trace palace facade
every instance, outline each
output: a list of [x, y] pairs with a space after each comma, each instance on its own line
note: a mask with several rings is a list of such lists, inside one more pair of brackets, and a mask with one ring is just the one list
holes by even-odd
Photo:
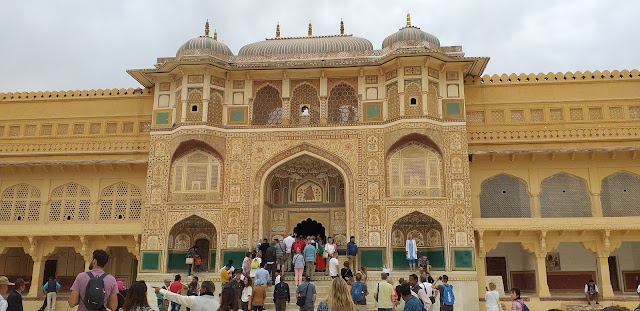
[[[428, 254], [435, 274], [447, 273], [455, 286], [458, 303], [463, 310], [479, 310], [487, 282], [496, 282], [500, 288], [521, 287], [536, 310], [561, 306], [579, 297], [588, 278], [596, 279], [606, 301], [633, 306], [640, 270], [640, 74], [638, 70], [481, 76], [490, 58], [465, 56], [461, 46], [442, 46], [436, 37], [410, 24], [408, 16], [406, 26], [388, 36], [378, 50], [366, 39], [344, 34], [314, 36], [310, 23], [307, 37], [281, 37], [279, 26], [275, 38], [245, 45], [236, 55], [213, 33], [188, 40], [173, 57], [159, 58], [153, 68], [127, 71], [145, 88], [0, 94], [0, 225], [0, 275], [26, 278], [39, 285], [54, 272], [63, 286], [69, 288], [76, 274], [87, 268], [93, 249], [105, 248], [113, 255], [108, 270], [116, 277], [157, 281], [187, 269], [184, 260], [187, 248], [197, 244], [207, 270], [216, 271], [231, 258], [238, 264], [260, 238], [281, 238], [292, 232], [334, 237], [342, 250], [352, 234], [361, 249], [360, 264], [371, 269], [406, 269], [404, 246], [408, 234], [415, 236], [421, 254]], [[33, 285], [28, 297], [41, 295]]]

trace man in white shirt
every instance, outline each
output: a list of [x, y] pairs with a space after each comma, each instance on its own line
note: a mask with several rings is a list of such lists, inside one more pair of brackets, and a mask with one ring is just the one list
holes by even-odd
[[[326, 244], [325, 245], [324, 252], [327, 252], [326, 265], [328, 268], [330, 260], [334, 257], [333, 256], [334, 252], [336, 251], [335, 246], [331, 237], [329, 237]], [[329, 275], [329, 269], [326, 269], [326, 275]]]
[[8, 302], [4, 299], [3, 295], [5, 295], [8, 290], [8, 286], [10, 285], [12, 286], [16, 284], [9, 282], [9, 279], [5, 276], [0, 276], [0, 311], [6, 311], [8, 307]]
[[637, 293], [640, 297], [640, 283], [637, 288]]
[[201, 311], [218, 310], [220, 306], [218, 299], [214, 296], [215, 286], [213, 282], [209, 281], [203, 281], [201, 287], [200, 296], [183, 296], [169, 291], [165, 289], [155, 288], [155, 294], [162, 294], [164, 298], [191, 309], [193, 311]]
[[339, 267], [338, 253], [336, 252], [333, 253], [333, 259], [332, 257], [329, 261], [329, 274], [331, 277], [332, 278], [336, 278], [338, 275], [338, 265]]
[[292, 237], [292, 234], [289, 234], [286, 238], [282, 239], [286, 247], [286, 251], [283, 257], [284, 266], [283, 271], [289, 272], [293, 271], [293, 269], [291, 263], [291, 254], [292, 246], [296, 239]]
[[598, 288], [594, 281], [594, 280], [591, 279], [585, 286], [584, 291], [585, 291], [585, 295], [587, 299], [589, 305], [591, 305], [591, 301], [595, 300], [597, 305], [598, 303], [599, 305], [599, 295]]

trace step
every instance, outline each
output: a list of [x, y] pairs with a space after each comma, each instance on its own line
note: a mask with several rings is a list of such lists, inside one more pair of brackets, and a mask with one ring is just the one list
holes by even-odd
[[602, 311], [605, 307], [606, 306], [600, 305], [595, 305], [595, 303], [592, 303], [592, 305], [588, 305], [585, 301], [585, 303], [578, 304], [574, 303], [568, 304], [563, 304], [567, 311]]

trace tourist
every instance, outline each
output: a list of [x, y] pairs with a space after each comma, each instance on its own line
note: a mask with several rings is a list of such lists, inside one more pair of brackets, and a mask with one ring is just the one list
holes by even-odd
[[6, 310], [9, 311], [23, 311], [22, 294], [26, 287], [26, 285], [30, 283], [25, 281], [21, 278], [20, 278], [15, 281], [14, 290], [15, 291], [11, 292], [7, 298], [8, 306]]
[[432, 289], [438, 289], [434, 294], [435, 299], [440, 295], [440, 311], [450, 311], [454, 310], [453, 308], [455, 300], [455, 297], [453, 293], [453, 286], [448, 284], [448, 275], [443, 275], [438, 278], [438, 281], [442, 281], [443, 283], [442, 285], [438, 285], [436, 280], [432, 285]]
[[122, 307], [122, 311], [148, 311], [153, 309], [148, 305], [147, 296], [147, 284], [143, 281], [135, 281], [127, 291], [126, 299], [124, 304]]
[[267, 247], [268, 249], [270, 245], [267, 238], [263, 238], [259, 247], [259, 250], [262, 255], [262, 258], [265, 259]]
[[[174, 282], [170, 285], [169, 290], [171, 292], [175, 294], [180, 295], [183, 288], [186, 290], [187, 286], [181, 283], [181, 275], [177, 274], [175, 277]], [[179, 303], [172, 300], [171, 305], [171, 311], [179, 311], [181, 307]], [[166, 300], [166, 295], [165, 298]]]
[[6, 311], [8, 307], [8, 303], [4, 298], [4, 296], [8, 290], [9, 285], [13, 286], [16, 284], [9, 282], [9, 279], [5, 276], [0, 276], [0, 311]]
[[417, 275], [412, 273], [409, 277], [409, 281], [408, 282], [411, 287], [411, 289], [417, 296], [419, 300], [423, 305], [425, 310], [429, 310], [432, 304], [432, 303], [426, 291], [423, 287], [419, 286], [419, 280]]
[[324, 252], [327, 254], [325, 258], [326, 263], [325, 264], [326, 268], [325, 275], [329, 275], [329, 262], [333, 257], [334, 252], [336, 252], [336, 246], [334, 240], [330, 237], [328, 237], [326, 245], [325, 243]]
[[243, 272], [245, 277], [250, 277], [251, 267], [252, 260], [252, 256], [251, 252], [246, 252], [245, 254], [245, 258], [243, 259], [242, 268]]
[[351, 268], [356, 269], [357, 260], [356, 260], [358, 252], [358, 248], [355, 242], [355, 238], [356, 237], [352, 236], [350, 238], [350, 242], [347, 243], [347, 247], [346, 254]]
[[313, 274], [315, 270], [315, 262], [316, 248], [315, 243], [311, 242], [311, 243], [305, 246], [303, 251], [305, 256], [305, 276], [312, 277]]
[[590, 279], [586, 285], [585, 283], [584, 293], [585, 291], [585, 296], [589, 305], [591, 305], [591, 301], [595, 300], [596, 304], [599, 304], [599, 293], [598, 288], [593, 279]]
[[268, 283], [269, 279], [269, 273], [265, 268], [265, 262], [260, 262], [260, 267], [256, 270], [255, 277], [255, 285], [257, 286], [261, 285], [265, 285]]
[[117, 310], [120, 310], [123, 306], [126, 300], [126, 298], [128, 291], [125, 286], [124, 284], [124, 280], [119, 278], [116, 282], [118, 292], [117, 296], [118, 302]]
[[408, 261], [410, 269], [411, 272], [415, 272], [416, 267], [415, 266], [416, 261], [417, 257], [417, 245], [415, 239], [414, 239], [412, 234], [410, 233], [407, 240], [406, 239], [405, 247], [406, 257]]
[[250, 311], [251, 305], [252, 287], [253, 284], [252, 279], [248, 277], [244, 279], [244, 287], [242, 291], [241, 296], [242, 310], [245, 311]]
[[[403, 284], [397, 287], [398, 296], [402, 297], [404, 304], [403, 311], [417, 311], [428, 310], [428, 308], [424, 307], [422, 301], [413, 295], [412, 291], [409, 284]], [[423, 291], [421, 288], [420, 290], [422, 293]], [[431, 305], [429, 302], [429, 308]]]
[[362, 282], [365, 282], [366, 284], [367, 278], [367, 269], [364, 267], [360, 267], [359, 273], [360, 273], [362, 278]]
[[339, 278], [335, 278], [332, 282], [329, 291], [327, 300], [321, 302], [318, 306], [317, 311], [355, 311], [356, 309], [354, 302], [352, 298], [349, 290], [345, 281]]
[[491, 282], [486, 290], [485, 296], [485, 300], [486, 310], [489, 311], [500, 311], [499, 293], [496, 290], [496, 284], [492, 282]]
[[306, 242], [303, 241], [303, 237], [301, 236], [297, 236], [295, 241], [292, 246], [292, 250], [294, 253], [299, 249], [302, 253], [302, 251], [306, 245]]
[[[521, 294], [520, 289], [516, 288], [512, 288], [510, 292], [510, 295], [512, 299], [512, 307], [510, 311], [524, 311], [525, 309], [525, 304], [523, 300], [521, 298]], [[502, 304], [502, 310], [505, 311], [509, 311], [506, 306], [505, 304]]]
[[393, 307], [396, 300], [395, 298], [393, 286], [388, 282], [388, 274], [384, 272], [381, 275], [381, 281], [377, 283], [376, 289], [374, 293], [374, 299], [376, 300], [377, 304], [378, 311], [392, 311]]
[[229, 284], [231, 276], [229, 271], [231, 267], [228, 263], [225, 267], [224, 266], [221, 272], [220, 271], [221, 286], [223, 289], [227, 287]]
[[316, 258], [315, 262], [316, 264], [315, 271], [320, 272], [325, 272], [326, 268], [325, 259], [325, 253], [324, 251], [325, 245], [322, 239], [323, 238], [318, 238], [318, 243], [316, 244], [317, 248]]
[[284, 273], [284, 260], [286, 252], [286, 245], [284, 241], [280, 241], [277, 239], [275, 239], [276, 261], [276, 269], [274, 270], [279, 270]]
[[293, 268], [291, 263], [292, 247], [295, 240], [292, 236], [292, 234], [289, 234], [283, 241], [286, 247], [286, 252], [284, 258], [283, 256], [283, 261], [285, 265], [285, 267], [280, 269], [287, 272], [292, 272]]
[[274, 274], [275, 276], [273, 285], [275, 286], [276, 285], [281, 282], [281, 270], [276, 270]]
[[201, 255], [196, 254], [194, 258], [194, 267], [195, 265], [194, 271], [195, 273], [199, 273], [202, 271], [201, 268], [203, 262], [201, 257], [199, 256]]
[[191, 276], [192, 269], [193, 263], [193, 259], [195, 256], [197, 249], [198, 251], [198, 247], [199, 246], [195, 245], [188, 249], [187, 255], [187, 259], [186, 261], [188, 264], [188, 276]]
[[[166, 299], [164, 299], [164, 296], [159, 294], [156, 294], [159, 301], [159, 310], [162, 311], [168, 311], [169, 309], [170, 301]], [[171, 280], [169, 279], [165, 279], [164, 281], [164, 285], [160, 288], [167, 290], [169, 290], [169, 288], [171, 284]]]
[[435, 302], [435, 298], [433, 294], [433, 290], [432, 285], [434, 281], [432, 277], [430, 275], [428, 276], [424, 274], [420, 275], [420, 281], [421, 283], [419, 284], [425, 291], [432, 304], [432, 306]]
[[354, 301], [356, 308], [356, 310], [361, 311], [366, 311], [367, 309], [366, 296], [369, 294], [367, 285], [363, 278], [363, 276], [361, 273], [357, 273], [355, 277], [355, 281], [352, 286], [350, 293], [351, 296]]
[[295, 273], [295, 277], [294, 281], [296, 286], [302, 284], [302, 278], [303, 272], [305, 265], [305, 259], [303, 255], [302, 256], [301, 251], [299, 248], [295, 250], [295, 254], [293, 257], [292, 262], [294, 269]]
[[340, 273], [341, 277], [342, 278], [346, 281], [347, 281], [352, 278], [353, 278], [353, 273], [351, 269], [350, 268], [350, 263], [349, 261], [345, 261], [343, 265], [344, 265], [344, 268], [342, 268]]
[[296, 290], [296, 301], [300, 297], [304, 297], [304, 302], [303, 306], [300, 306], [299, 311], [313, 311], [316, 299], [317, 298], [316, 289], [314, 285], [310, 283], [311, 278], [307, 276], [305, 278], [305, 282], [299, 286]]
[[270, 243], [272, 244], [269, 244], [266, 250], [266, 254], [262, 254], [264, 255], [264, 259], [266, 263], [265, 267], [269, 274], [271, 280], [271, 284], [273, 284], [275, 276], [274, 277], [274, 272], [276, 269], [276, 263], [277, 257], [276, 252], [276, 248], [274, 247], [275, 243]]
[[289, 285], [285, 281], [283, 276], [280, 276], [280, 280], [276, 284], [274, 288], [274, 303], [277, 311], [286, 311], [287, 305], [290, 301], [290, 292]]
[[266, 299], [266, 289], [267, 285], [266, 283], [262, 285], [257, 285], [252, 289], [251, 304], [251, 311], [262, 311], [264, 310], [264, 306]]
[[[118, 301], [117, 296], [118, 291], [117, 286], [117, 280], [112, 276], [105, 273], [104, 268], [109, 260], [109, 256], [107, 252], [99, 249], [93, 252], [91, 261], [88, 267], [90, 271], [78, 274], [71, 288], [71, 293], [68, 302], [71, 308], [78, 306], [77, 311], [85, 311], [89, 310], [85, 306], [85, 294], [89, 294], [88, 300], [95, 304], [102, 305], [111, 310], [116, 310]], [[97, 296], [92, 293], [86, 293], [87, 286], [90, 282], [93, 284], [98, 283], [103, 285], [101, 291], [104, 297], [102, 302], [93, 300], [90, 298]], [[89, 281], [93, 279], [103, 280], [102, 282], [96, 281]]]
[[430, 270], [431, 268], [430, 263], [426, 255], [423, 255], [418, 261], [418, 267], [420, 271], [421, 274], [430, 274]]
[[[183, 305], [193, 311], [205, 311], [218, 310], [220, 306], [219, 301], [214, 297], [215, 289], [214, 283], [210, 281], [204, 281], [201, 285], [200, 296], [183, 296], [174, 292], [159, 288], [155, 288], [156, 294], [162, 294], [166, 300], [167, 299], [175, 303], [179, 306]], [[180, 307], [172, 310], [179, 311]]]
[[56, 302], [57, 292], [60, 290], [61, 286], [56, 280], [56, 278], [53, 274], [49, 279], [47, 283], [43, 286], [43, 289], [46, 294], [46, 300], [47, 310], [50, 311], [54, 311]]
[[230, 283], [229, 287], [235, 291], [238, 298], [239, 301], [242, 294], [242, 291], [244, 287], [244, 282], [242, 278], [242, 270], [238, 269], [237, 268], [234, 272], [234, 276]]
[[[234, 271], [235, 271], [235, 267], [233, 265], [234, 261], [229, 259], [227, 265], [230, 266], [228, 272], [230, 276], [233, 275]], [[220, 273], [225, 269], [226, 265], [219, 270]]]
[[250, 268], [250, 272], [249, 274], [251, 278], [255, 278], [255, 274], [256, 272], [259, 268], [262, 262], [261, 254], [259, 252], [251, 255], [253, 256], [253, 257]]
[[[201, 290], [199, 282], [199, 278], [196, 276], [197, 277], [193, 277], [191, 282], [189, 283], [187, 291], [187, 296], [198, 296]], [[189, 311], [191, 310], [187, 306], [186, 310]]]
[[239, 298], [236, 291], [230, 288], [226, 288], [222, 290], [220, 298], [220, 306], [218, 311], [238, 311], [240, 308], [239, 302]]
[[338, 268], [339, 264], [338, 255], [339, 257], [338, 252], [334, 252], [333, 254], [333, 258], [329, 261], [329, 267], [328, 265], [329, 275], [332, 277], [330, 278], [334, 278], [338, 277]]

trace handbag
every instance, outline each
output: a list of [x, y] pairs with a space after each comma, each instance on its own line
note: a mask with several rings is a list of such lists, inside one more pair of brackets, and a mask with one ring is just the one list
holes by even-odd
[[306, 296], [308, 292], [309, 283], [305, 291], [305, 295], [303, 296], [298, 296], [297, 300], [296, 301], [296, 305], [301, 307], [305, 305], [306, 301]]
[[194, 262], [194, 258], [189, 257], [185, 259], [185, 264], [190, 265], [192, 265]]

